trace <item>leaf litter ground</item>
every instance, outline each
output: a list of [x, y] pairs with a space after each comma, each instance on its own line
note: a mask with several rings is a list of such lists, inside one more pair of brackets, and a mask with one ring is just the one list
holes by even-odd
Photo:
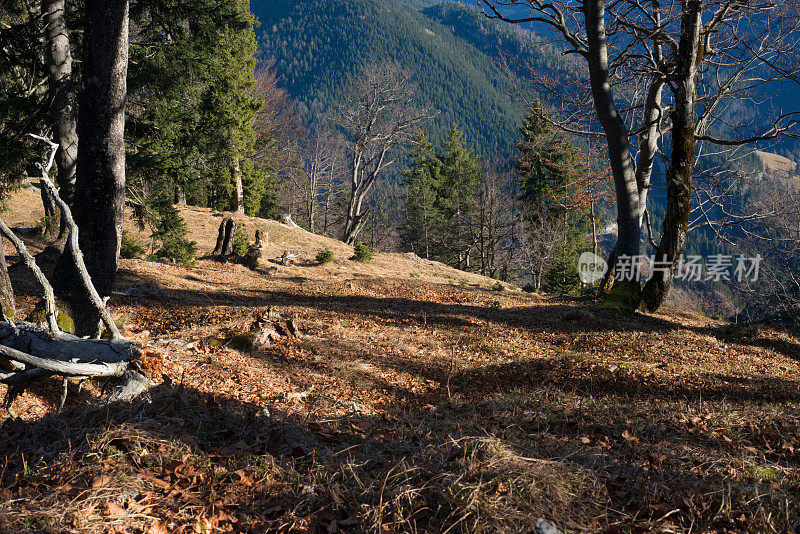
[[[20, 420], [4, 419], [0, 427], [1, 477], [0, 532], [531, 532], [540, 516], [569, 532], [788, 532], [799, 528], [800, 345], [792, 332], [760, 326], [728, 326], [700, 316], [667, 310], [660, 315], [627, 317], [606, 314], [589, 303], [546, 299], [513, 291], [492, 291], [475, 276], [464, 281], [443, 270], [416, 276], [398, 277], [395, 255], [380, 255], [395, 271], [359, 266], [350, 274], [346, 259], [333, 267], [305, 264], [281, 270], [273, 276], [203, 259], [193, 270], [125, 259], [114, 300], [113, 312], [125, 321], [125, 334], [143, 344], [144, 365], [159, 383], [147, 396], [130, 403], [102, 405], [103, 383], [72, 387], [66, 410], [54, 413], [60, 393], [57, 379], [33, 387], [16, 402]], [[225, 341], [246, 330], [269, 306], [293, 315], [303, 334], [259, 351], [235, 350]]]

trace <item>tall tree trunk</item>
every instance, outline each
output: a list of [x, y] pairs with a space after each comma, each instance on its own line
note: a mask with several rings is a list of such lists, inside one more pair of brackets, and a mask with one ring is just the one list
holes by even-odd
[[245, 215], [244, 194], [241, 169], [239, 155], [234, 156], [233, 163], [231, 171], [233, 180], [235, 185], [235, 211], [241, 214]]
[[[86, 0], [83, 64], [78, 131], [80, 140], [77, 162], [77, 179], [72, 211], [79, 229], [79, 246], [83, 253], [86, 266], [95, 287], [101, 298], [110, 295], [114, 284], [122, 232], [125, 191], [125, 157], [124, 136], [129, 24], [128, 0]], [[82, 289], [69, 293], [78, 335], [97, 335], [99, 328], [100, 314], [94, 306], [86, 305], [89, 296]], [[77, 280], [70, 253], [62, 255], [57, 271], [72, 281]], [[73, 283], [72, 288], [83, 288], [81, 283]]]
[[639, 192], [639, 225], [641, 229], [646, 208], [647, 197], [651, 186], [651, 179], [654, 162], [658, 147], [659, 132], [662, 110], [661, 106], [664, 80], [656, 79], [651, 84], [645, 104], [645, 129], [640, 140], [638, 160], [636, 171], [636, 179]]
[[343, 241], [350, 245], [354, 245], [361, 231], [366, 223], [365, 213], [363, 210], [363, 202], [366, 196], [366, 192], [359, 185], [354, 186], [351, 196], [348, 209], [344, 237]]
[[641, 252], [641, 235], [639, 221], [641, 211], [638, 188], [629, 144], [628, 131], [614, 101], [609, 68], [607, 36], [605, 26], [605, 2], [601, 0], [587, 0], [583, 5], [588, 46], [588, 61], [591, 89], [596, 110], [607, 140], [612, 173], [616, 192], [618, 235], [616, 247], [620, 255], [638, 256]]
[[678, 55], [678, 68], [676, 82], [670, 167], [667, 172], [667, 205], [661, 240], [655, 254], [656, 261], [665, 262], [663, 269], [655, 269], [652, 277], [644, 287], [641, 307], [652, 312], [660, 307], [667, 295], [673, 280], [677, 264], [683, 251], [691, 209], [691, 181], [694, 169], [696, 136], [695, 131], [697, 120], [697, 87], [698, 67], [703, 55], [701, 36], [702, 22], [702, 8], [700, 0], [684, 0]]
[[309, 174], [309, 192], [306, 200], [307, 206], [306, 213], [309, 223], [309, 231], [314, 234], [315, 230], [315, 218], [316, 196], [318, 184], [318, 174], [320, 171], [319, 155], [315, 153], [314, 160], [312, 164], [312, 168]]
[[55, 142], [59, 144], [59, 149], [56, 155], [56, 161], [61, 198], [71, 207], [74, 194], [76, 175], [76, 164], [78, 152], [78, 142], [75, 100], [75, 85], [72, 74], [72, 59], [68, 29], [65, 18], [65, 0], [42, 0], [42, 11], [45, 22], [45, 30], [47, 43], [45, 57], [48, 70], [48, 79], [50, 95], [50, 119]]

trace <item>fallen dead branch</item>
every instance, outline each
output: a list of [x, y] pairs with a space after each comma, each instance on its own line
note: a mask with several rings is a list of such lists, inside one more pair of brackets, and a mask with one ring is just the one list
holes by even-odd
[[6, 372], [0, 372], [0, 383], [9, 384], [5, 405], [13, 416], [12, 404], [15, 397], [31, 382], [54, 375], [64, 376], [64, 391], [61, 402], [62, 407], [66, 397], [67, 378], [108, 377], [124, 377], [124, 385], [114, 393], [114, 398], [119, 399], [138, 394], [150, 385], [149, 380], [128, 365], [139, 355], [131, 343], [122, 337], [103, 300], [95, 289], [87, 270], [78, 243], [78, 229], [69, 208], [59, 195], [48, 175], [58, 145], [43, 137], [31, 135], [51, 146], [51, 153], [46, 166], [39, 165], [42, 175], [41, 182], [42, 186], [61, 210], [63, 222], [68, 230], [69, 248], [81, 280], [89, 296], [90, 304], [99, 311], [110, 339], [83, 339], [63, 331], [59, 325], [53, 289], [22, 241], [0, 219], [0, 233], [10, 240], [17, 250], [22, 261], [31, 271], [43, 289], [46, 329], [28, 322], [16, 324], [10, 321], [0, 321], [0, 366]]

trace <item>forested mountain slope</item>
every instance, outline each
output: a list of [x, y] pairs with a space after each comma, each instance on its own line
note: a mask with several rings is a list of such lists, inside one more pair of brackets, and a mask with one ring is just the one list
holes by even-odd
[[458, 123], [483, 154], [509, 151], [516, 136], [521, 113], [499, 59], [502, 53], [515, 65], [529, 64], [544, 69], [559, 69], [560, 60], [548, 46], [530, 46], [517, 32], [498, 22], [485, 19], [477, 9], [450, 3], [427, 8], [420, 12], [407, 3], [387, 0], [334, 0], [322, 3], [281, 0], [274, 2], [255, 0], [250, 7], [262, 25], [256, 30], [262, 58], [275, 60], [275, 67], [284, 86], [312, 112], [322, 111], [337, 102], [337, 94], [347, 75], [355, 70], [360, 63], [372, 60], [395, 60], [408, 70], [418, 84], [419, 102], [438, 114], [424, 128], [437, 141], [454, 121]]

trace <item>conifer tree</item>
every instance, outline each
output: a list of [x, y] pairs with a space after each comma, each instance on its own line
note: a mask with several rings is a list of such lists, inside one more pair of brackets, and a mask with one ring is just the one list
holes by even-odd
[[440, 224], [435, 204], [437, 193], [437, 185], [433, 179], [431, 171], [431, 163], [434, 156], [434, 147], [420, 129], [413, 140], [414, 148], [410, 156], [411, 161], [408, 167], [403, 173], [405, 180], [404, 184], [406, 188], [403, 214], [404, 218], [404, 223], [401, 228], [401, 240], [404, 247], [427, 259], [431, 258], [435, 227]]
[[547, 111], [540, 102], [535, 102], [526, 115], [520, 130], [523, 139], [516, 144], [520, 155], [516, 163], [516, 169], [521, 178], [522, 201], [525, 207], [528, 230], [529, 254], [537, 259], [531, 262], [535, 288], [558, 293], [569, 293], [577, 289], [580, 284], [577, 274], [577, 259], [580, 252], [587, 249], [588, 218], [589, 214], [586, 195], [586, 185], [589, 174], [587, 169], [580, 161], [580, 152], [565, 135], [555, 130], [548, 119]]
[[480, 162], [467, 145], [466, 136], [453, 124], [442, 147], [436, 151], [421, 132], [417, 134], [411, 162], [405, 172], [407, 192], [404, 210], [406, 222], [403, 236], [404, 244], [419, 255], [465, 269], [471, 268], [479, 237], [478, 206]]
[[444, 224], [441, 242], [445, 261], [462, 269], [469, 269], [472, 265], [472, 256], [478, 241], [478, 235], [476, 229], [477, 203], [479, 190], [480, 166], [479, 159], [468, 146], [464, 133], [453, 123], [444, 144], [436, 156], [434, 169], [439, 191], [437, 202]]
[[253, 212], [258, 208], [263, 192], [263, 181], [251, 162], [256, 138], [253, 122], [260, 105], [254, 98], [251, 91], [255, 81], [254, 76], [257, 46], [253, 30], [254, 19], [249, 10], [249, 3], [245, 0], [235, 0], [239, 15], [251, 23], [244, 28], [231, 28], [221, 33], [217, 59], [213, 66], [213, 79], [204, 104], [209, 111], [204, 127], [209, 135], [216, 136], [217, 148], [213, 157], [216, 168], [214, 179], [215, 188], [222, 194], [216, 203], [224, 205], [225, 193], [232, 193], [231, 207], [240, 213]]

